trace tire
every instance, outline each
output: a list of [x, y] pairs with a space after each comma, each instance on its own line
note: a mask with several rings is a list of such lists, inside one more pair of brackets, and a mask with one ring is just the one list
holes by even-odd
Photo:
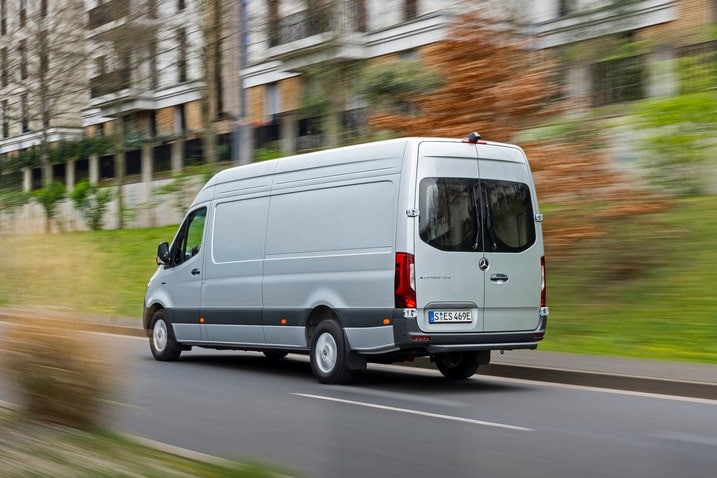
[[149, 336], [150, 349], [155, 359], [161, 361], [173, 361], [178, 359], [181, 353], [181, 349], [177, 343], [174, 337], [172, 328], [165, 310], [159, 309], [152, 317], [150, 328], [150, 338]]
[[279, 360], [287, 356], [288, 352], [282, 350], [272, 349], [266, 349], [268, 350], [263, 350], [262, 352], [268, 359], [273, 360]]
[[435, 360], [438, 369], [447, 379], [454, 380], [461, 380], [469, 378], [476, 372], [478, 366], [477, 353], [466, 352], [464, 353], [449, 353], [437, 355]]
[[311, 338], [310, 347], [310, 361], [313, 374], [323, 384], [343, 384], [349, 382], [353, 376], [353, 371], [347, 367], [347, 352], [343, 333], [338, 323], [333, 320], [325, 320], [318, 324]]

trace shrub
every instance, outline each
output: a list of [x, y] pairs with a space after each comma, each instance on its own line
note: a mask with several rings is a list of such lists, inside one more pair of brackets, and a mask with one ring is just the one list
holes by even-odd
[[92, 230], [101, 230], [103, 225], [103, 220], [109, 204], [112, 199], [112, 191], [108, 189], [99, 189], [96, 185], [91, 183], [86, 178], [76, 184], [70, 196], [75, 204], [75, 208], [81, 213], [84, 219]]
[[42, 188], [37, 190], [33, 193], [34, 198], [44, 209], [46, 216], [46, 232], [51, 232], [51, 222], [56, 215], [57, 207], [61, 201], [65, 199], [66, 195], [65, 185], [58, 181], [54, 181]]
[[3, 348], [5, 355], [2, 363], [24, 409], [32, 418], [68, 426], [82, 428], [96, 424], [100, 415], [102, 400], [107, 394], [109, 383], [107, 366], [98, 356], [98, 352], [91, 342], [82, 337], [78, 327], [65, 321], [51, 320], [37, 320], [30, 323], [14, 324], [5, 336]]

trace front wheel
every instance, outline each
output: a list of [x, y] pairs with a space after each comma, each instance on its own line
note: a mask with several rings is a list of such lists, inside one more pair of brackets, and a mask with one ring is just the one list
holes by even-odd
[[178, 359], [181, 353], [181, 349], [175, 340], [169, 319], [165, 310], [161, 309], [153, 314], [150, 329], [151, 333], [149, 339], [151, 352], [155, 359], [161, 361], [173, 361]]
[[321, 383], [330, 384], [341, 384], [350, 381], [354, 372], [347, 367], [347, 353], [343, 333], [338, 323], [332, 320], [323, 320], [316, 328], [311, 338], [310, 349], [310, 360], [312, 371], [315, 376]]
[[453, 380], [460, 380], [470, 378], [476, 371], [478, 367], [477, 353], [466, 352], [464, 353], [449, 353], [437, 355], [435, 360], [438, 370], [447, 378]]

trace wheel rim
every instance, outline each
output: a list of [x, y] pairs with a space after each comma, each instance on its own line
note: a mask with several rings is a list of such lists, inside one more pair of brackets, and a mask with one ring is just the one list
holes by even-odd
[[449, 353], [444, 356], [443, 360], [443, 364], [448, 368], [455, 368], [459, 366], [461, 362], [462, 357], [460, 355], [452, 354]]
[[157, 320], [153, 328], [153, 343], [156, 350], [160, 352], [164, 351], [167, 345], [168, 335], [166, 323], [162, 319]]
[[337, 362], [338, 354], [336, 342], [333, 336], [328, 333], [323, 333], [318, 338], [316, 345], [315, 355], [316, 363], [320, 371], [324, 373], [330, 373], [334, 368]]

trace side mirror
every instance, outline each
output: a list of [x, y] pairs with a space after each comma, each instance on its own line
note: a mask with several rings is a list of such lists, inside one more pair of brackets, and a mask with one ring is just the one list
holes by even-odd
[[168, 242], [163, 242], [158, 245], [156, 261], [158, 265], [164, 265], [168, 263], [170, 258], [169, 255], [169, 246]]

